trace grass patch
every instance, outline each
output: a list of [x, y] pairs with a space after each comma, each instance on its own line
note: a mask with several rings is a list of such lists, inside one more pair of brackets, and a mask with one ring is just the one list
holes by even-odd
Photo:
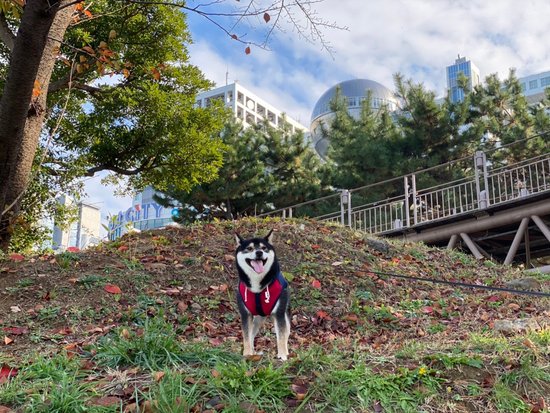
[[319, 384], [318, 391], [327, 402], [316, 406], [319, 412], [323, 410], [345, 412], [360, 410], [361, 411], [372, 411], [377, 405], [387, 412], [418, 412], [420, 406], [428, 396], [437, 394], [444, 380], [436, 376], [436, 372], [423, 366], [412, 370], [404, 368], [400, 368], [398, 373], [392, 373], [376, 372], [370, 368], [363, 362], [358, 362], [353, 369], [334, 371]]
[[165, 368], [181, 364], [183, 351], [174, 327], [159, 316], [154, 318], [146, 319], [142, 328], [137, 331], [131, 331], [126, 328], [120, 328], [100, 341], [93, 349], [95, 354], [94, 359], [97, 363], [107, 367], [115, 368], [133, 366], [143, 367], [152, 370], [161, 370]]

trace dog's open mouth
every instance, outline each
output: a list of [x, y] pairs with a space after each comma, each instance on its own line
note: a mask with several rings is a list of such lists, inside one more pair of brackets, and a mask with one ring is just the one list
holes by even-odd
[[264, 267], [267, 261], [267, 259], [265, 260], [260, 260], [262, 259], [256, 260], [247, 259], [246, 261], [248, 265], [249, 265], [253, 268], [256, 273], [260, 273], [264, 272]]

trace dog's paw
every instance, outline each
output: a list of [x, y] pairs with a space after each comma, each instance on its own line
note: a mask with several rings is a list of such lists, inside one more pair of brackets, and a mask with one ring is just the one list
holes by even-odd
[[246, 355], [243, 355], [246, 360], [251, 361], [258, 361], [262, 358], [263, 354], [263, 352], [259, 352], [255, 353]]
[[281, 355], [280, 353], [277, 357], [282, 361], [286, 361], [288, 358], [288, 356], [284, 354]]

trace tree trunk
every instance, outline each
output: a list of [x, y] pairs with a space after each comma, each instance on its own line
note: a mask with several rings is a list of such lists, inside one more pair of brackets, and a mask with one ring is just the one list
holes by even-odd
[[27, 0], [10, 59], [9, 71], [0, 104], [0, 250], [6, 250], [10, 243], [13, 222], [19, 210], [22, 195], [27, 187], [46, 112], [47, 91], [60, 43], [70, 22], [73, 7], [63, 7], [68, 1], [54, 3], [50, 6], [48, 0]]

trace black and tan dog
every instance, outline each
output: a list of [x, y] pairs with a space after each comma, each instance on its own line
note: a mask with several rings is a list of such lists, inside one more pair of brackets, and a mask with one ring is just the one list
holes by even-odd
[[289, 310], [290, 294], [287, 281], [283, 278], [272, 242], [272, 231], [264, 238], [243, 239], [240, 235], [236, 234], [237, 247], [236, 254], [236, 263], [240, 281], [237, 296], [238, 306], [241, 317], [244, 350], [242, 355], [247, 356], [258, 354], [254, 349], [254, 339], [267, 316], [272, 316], [277, 339], [278, 358], [286, 360], [288, 356], [288, 340], [290, 332], [290, 317]]

